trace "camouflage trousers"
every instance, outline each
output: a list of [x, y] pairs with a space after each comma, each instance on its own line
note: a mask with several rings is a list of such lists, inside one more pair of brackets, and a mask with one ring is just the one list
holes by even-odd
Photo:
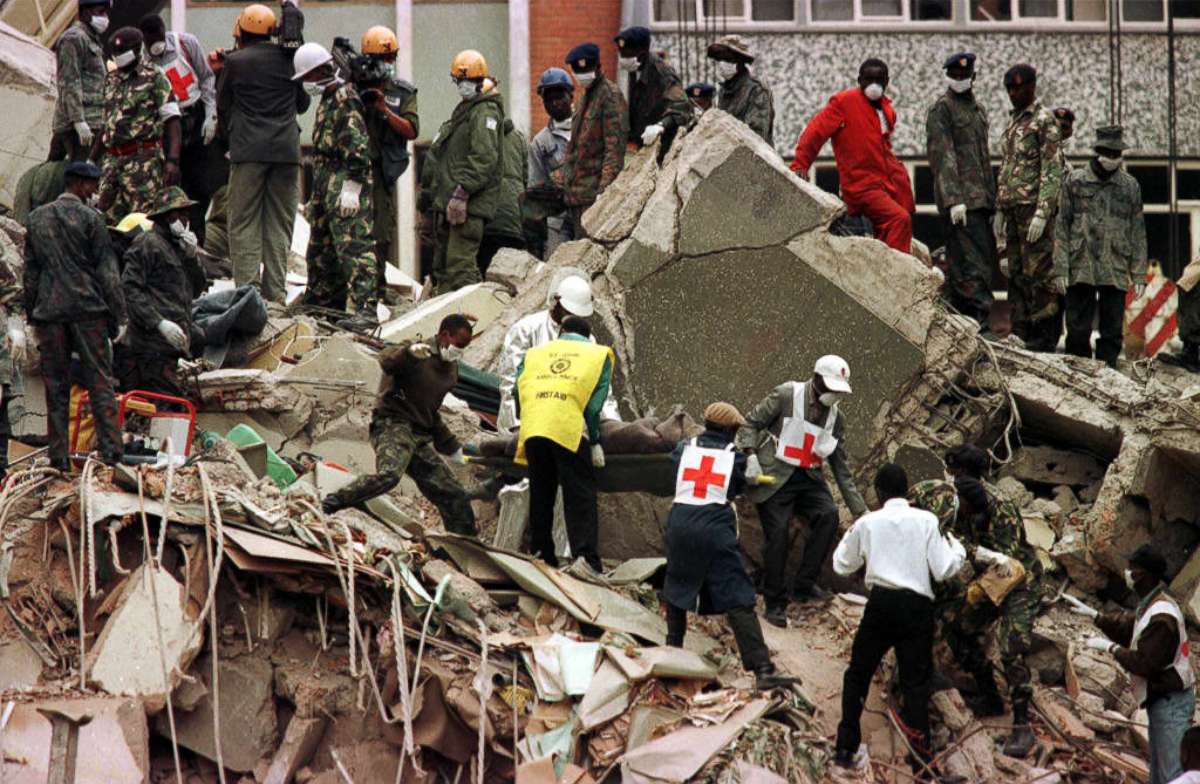
[[1013, 332], [1025, 342], [1028, 348], [1035, 351], [1053, 352], [1063, 332], [1063, 298], [1058, 295], [1053, 286], [1053, 243], [1054, 215], [1049, 216], [1046, 227], [1037, 242], [1028, 243], [1027, 235], [1036, 207], [1032, 205], [1018, 205], [1005, 209], [1006, 252], [1009, 263], [1009, 299], [1013, 306], [1012, 320]]
[[991, 284], [997, 258], [995, 239], [989, 212], [983, 209], [968, 210], [966, 225], [958, 226], [951, 222], [948, 213], [943, 214], [942, 221], [946, 239], [949, 299], [952, 306], [965, 315], [975, 319], [986, 329], [993, 301]]
[[364, 187], [360, 194], [359, 209], [354, 215], [343, 217], [338, 214], [338, 202], [344, 178], [325, 168], [330, 164], [318, 158], [311, 195], [306, 206], [306, 215], [311, 231], [307, 254], [308, 288], [304, 302], [334, 309], [345, 309], [356, 312], [366, 309], [373, 313], [377, 300], [377, 263], [371, 226], [373, 216], [371, 190]]
[[140, 149], [128, 155], [106, 155], [99, 191], [100, 203], [108, 205], [106, 215], [109, 224], [116, 224], [129, 214], [135, 212], [145, 212], [151, 208], [158, 193], [162, 187], [164, 162], [163, 153], [160, 145], [147, 149]]
[[436, 246], [432, 272], [437, 294], [444, 294], [481, 281], [476, 259], [483, 236], [485, 220], [475, 216], [468, 216], [465, 223], [455, 226], [450, 225], [444, 213], [438, 212], [436, 216], [435, 241]]
[[477, 532], [474, 513], [463, 487], [434, 448], [431, 436], [415, 431], [408, 420], [376, 411], [369, 433], [376, 456], [377, 473], [361, 477], [332, 494], [343, 506], [357, 505], [391, 490], [406, 473], [415, 481], [422, 494], [438, 508], [446, 530], [453, 533], [474, 536]]
[[1032, 676], [1024, 656], [1031, 651], [1033, 626], [1040, 604], [1040, 598], [1035, 584], [1027, 584], [1012, 591], [998, 609], [985, 599], [975, 606], [968, 606], [960, 596], [947, 604], [942, 613], [942, 634], [959, 665], [974, 677], [979, 688], [985, 692], [995, 688], [993, 666], [987, 655], [986, 637], [989, 629], [995, 624], [997, 648], [1013, 704], [1028, 703], [1032, 695]]
[[204, 245], [205, 251], [214, 256], [221, 258], [229, 258], [228, 213], [228, 186], [222, 186], [211, 197], [211, 204], [206, 226]]
[[107, 319], [95, 319], [68, 323], [50, 323], [37, 325], [37, 337], [41, 359], [40, 367], [45, 389], [48, 417], [49, 451], [51, 464], [58, 467], [67, 467], [69, 456], [69, 412], [72, 381], [72, 352], [79, 355], [79, 368], [83, 383], [88, 392], [100, 451], [107, 460], [119, 460], [123, 453], [121, 435], [118, 426], [118, 410], [112, 383], [112, 362]]

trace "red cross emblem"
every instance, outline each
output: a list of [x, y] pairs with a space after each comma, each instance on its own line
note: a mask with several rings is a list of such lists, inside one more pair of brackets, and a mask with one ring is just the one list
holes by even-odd
[[693, 497], [702, 499], [707, 497], [709, 486], [723, 487], [728, 476], [713, 472], [715, 461], [714, 456], [703, 456], [699, 468], [688, 468], [684, 470], [682, 476], [684, 481], [694, 482]]
[[786, 446], [784, 450], [784, 455], [786, 458], [798, 460], [801, 467], [810, 467], [820, 461], [814, 454], [813, 449], [815, 442], [815, 435], [812, 433], [805, 433], [803, 439], [802, 447]]
[[1186, 640], [1182, 643], [1180, 652], [1183, 658], [1188, 658], [1190, 655], [1190, 648], [1189, 641]]
[[194, 75], [190, 72], [185, 75], [181, 75], [177, 68], [172, 65], [165, 73], [172, 87], [172, 90], [178, 100], [185, 100], [188, 96], [190, 86], [195, 83]]

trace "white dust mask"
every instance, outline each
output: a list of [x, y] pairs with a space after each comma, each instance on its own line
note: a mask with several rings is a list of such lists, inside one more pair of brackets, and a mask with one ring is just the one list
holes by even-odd
[[1117, 170], [1121, 165], [1124, 159], [1120, 157], [1114, 158], [1110, 158], [1102, 156], [1098, 156], [1097, 159], [1100, 166], [1107, 171], [1111, 172]]
[[877, 83], [871, 83], [864, 88], [864, 93], [869, 100], [873, 101], [877, 101], [883, 96], [884, 92], [883, 86]]
[[125, 68], [133, 64], [137, 57], [135, 50], [129, 50], [116, 54], [113, 59], [118, 68]]
[[962, 79], [955, 79], [947, 76], [946, 81], [949, 89], [954, 92], [960, 94], [971, 90], [974, 81], [970, 78]]
[[109, 27], [110, 19], [105, 15], [92, 16], [89, 23], [94, 30], [99, 34], [103, 35]]
[[737, 75], [738, 71], [738, 65], [734, 63], [722, 61], [716, 61], [716, 72], [722, 81], [726, 81]]
[[478, 93], [478, 85], [472, 81], [465, 79], [456, 82], [456, 89], [461, 98], [466, 99], [476, 96]]
[[441, 355], [442, 359], [448, 362], [458, 362], [462, 357], [464, 353], [464, 349], [452, 344], [451, 344], [441, 348]]
[[165, 53], [166, 49], [166, 43], [161, 41], [153, 43], [149, 47], [150, 54], [157, 57]]
[[638, 61], [636, 57], [620, 57], [618, 61], [618, 68], [623, 71], [632, 72], [638, 68]]

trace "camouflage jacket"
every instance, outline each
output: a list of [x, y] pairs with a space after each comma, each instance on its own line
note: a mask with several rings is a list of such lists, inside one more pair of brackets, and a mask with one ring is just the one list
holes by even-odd
[[104, 143], [107, 148], [118, 147], [134, 142], [149, 142], [163, 138], [163, 122], [172, 117], [180, 117], [180, 112], [169, 82], [161, 70], [140, 60], [134, 67], [116, 69], [107, 76], [104, 131]]
[[773, 146], [773, 131], [775, 116], [772, 93], [763, 83], [748, 72], [742, 72], [720, 85], [718, 108], [729, 113], [746, 124], [769, 144]]
[[692, 107], [685, 94], [680, 78], [674, 69], [656, 54], [650, 53], [638, 69], [629, 75], [629, 115], [628, 140], [640, 147], [642, 134], [647, 126], [659, 123], [668, 131], [688, 126], [693, 116]]
[[1003, 209], [1023, 205], [1036, 205], [1037, 214], [1047, 219], [1052, 218], [1057, 207], [1063, 175], [1060, 154], [1061, 130], [1053, 114], [1035, 101], [1023, 110], [1014, 110], [1009, 124], [1002, 137], [1002, 159], [998, 181], [997, 207]]
[[598, 195], [614, 181], [623, 168], [626, 144], [629, 131], [626, 103], [616, 84], [599, 75], [591, 86], [584, 92], [580, 103], [576, 108], [562, 168], [564, 197], [567, 204], [573, 206], [587, 206], [594, 203]]
[[120, 283], [117, 261], [102, 214], [83, 203], [75, 194], [63, 193], [54, 201], [32, 211], [29, 216], [25, 244], [25, 264], [23, 276], [23, 295], [26, 318], [31, 322], [62, 323], [106, 318], [113, 326], [126, 321], [125, 302]]
[[328, 189], [333, 181], [339, 183], [346, 179], [359, 183], [368, 192], [371, 187], [371, 163], [369, 138], [363, 105], [354, 87], [348, 83], [343, 83], [335, 89], [326, 91], [318, 104], [312, 132], [313, 149], [316, 156], [314, 177], [323, 181]]
[[930, 108], [926, 120], [927, 154], [934, 179], [935, 197], [937, 207], [945, 213], [954, 205], [963, 204], [969, 209], [994, 209], [996, 197], [996, 187], [988, 149], [988, 117], [984, 106], [975, 100], [973, 93], [957, 94], [948, 90]]
[[129, 343], [134, 353], [151, 353], [171, 357], [181, 355], [159, 334], [158, 325], [163, 319], [174, 322], [190, 335], [192, 322], [191, 311], [193, 300], [205, 291], [207, 284], [196, 254], [187, 255], [161, 224], [155, 223], [154, 229], [140, 234], [124, 253], [124, 268], [121, 279], [130, 314]]
[[101, 38], [86, 24], [78, 19], [61, 37], [56, 47], [56, 74], [57, 96], [52, 128], [55, 133], [68, 129], [76, 122], [86, 121], [95, 133], [104, 122], [106, 68]]
[[1069, 285], [1081, 284], [1115, 287], [1126, 291], [1133, 282], [1144, 279], [1147, 263], [1147, 245], [1139, 182], [1125, 171], [1099, 172], [1093, 162], [1069, 172], [1062, 191], [1054, 237], [1054, 277], [1068, 279]]
[[[388, 124], [383, 114], [377, 111], [373, 104], [365, 107], [365, 117], [370, 146], [370, 155], [373, 173], [376, 178], [390, 179], [389, 175], [399, 176], [407, 168], [409, 157], [408, 141], [394, 132]], [[408, 121], [418, 135], [420, 130], [416, 87], [409, 82], [399, 79], [393, 79], [383, 86], [384, 98], [391, 112]]]
[[494, 216], [500, 196], [504, 150], [503, 140], [505, 113], [503, 101], [498, 89], [459, 102], [446, 122], [442, 124], [429, 149], [432, 159], [426, 161], [426, 167], [432, 162], [436, 168], [429, 181], [422, 173], [422, 183], [431, 182], [430, 204], [437, 212], [444, 212], [456, 187], [461, 185], [468, 194], [468, 215], [488, 220]]
[[937, 515], [942, 533], [952, 533], [963, 545], [972, 561], [976, 558], [976, 548], [981, 546], [1008, 556], [1020, 562], [1025, 569], [1029, 580], [1041, 575], [1041, 566], [1035, 550], [1026, 540], [1022, 518], [1015, 504], [999, 497], [995, 488], [986, 484], [991, 522], [984, 529], [959, 515], [958, 494], [953, 484], [942, 480], [928, 480], [913, 484], [907, 497], [911, 505]]

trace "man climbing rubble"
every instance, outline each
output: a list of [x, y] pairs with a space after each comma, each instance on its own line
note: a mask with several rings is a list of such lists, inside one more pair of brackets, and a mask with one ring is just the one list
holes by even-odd
[[795, 596], [802, 600], [826, 598], [830, 594], [816, 584], [822, 566], [833, 547], [838, 521], [838, 511], [820, 470], [828, 459], [843, 499], [855, 517], [868, 512], [849, 469], [845, 446], [845, 421], [837, 406], [840, 397], [851, 392], [848, 364], [840, 356], [826, 355], [816, 361], [812, 378], [804, 382], [787, 382], [778, 386], [751, 411], [737, 435], [737, 447], [748, 455], [747, 477], [752, 481], [764, 472], [775, 482], [750, 488], [746, 496], [756, 504], [764, 535], [763, 556], [763, 589], [767, 621], [782, 628], [787, 626], [788, 593], [785, 577], [790, 541], [789, 533], [792, 517], [807, 518], [809, 533], [795, 579]]
[[444, 398], [458, 382], [458, 362], [472, 338], [472, 323], [462, 314], [451, 314], [442, 319], [434, 343], [409, 341], [383, 349], [378, 358], [383, 371], [391, 377], [391, 388], [382, 396], [374, 412], [370, 433], [376, 456], [377, 472], [357, 479], [348, 485], [324, 498], [322, 504], [327, 514], [363, 503], [394, 488], [406, 473], [413, 478], [421, 492], [438, 508], [446, 531], [473, 537], [477, 532], [474, 514], [464, 488], [439, 455], [447, 455], [452, 463], [465, 463], [461, 444], [442, 419], [440, 409]]
[[1183, 614], [1178, 603], [1166, 590], [1167, 565], [1164, 558], [1150, 545], [1143, 545], [1128, 556], [1128, 567], [1124, 573], [1126, 584], [1136, 595], [1138, 602], [1135, 612], [1101, 613], [1069, 595], [1063, 594], [1074, 612], [1092, 619], [1106, 637], [1091, 637], [1086, 643], [1089, 648], [1111, 653], [1121, 667], [1130, 673], [1136, 704], [1147, 711], [1150, 743], [1150, 784], [1166, 784], [1184, 773], [1180, 758], [1181, 741], [1191, 722], [1195, 704], [1195, 676], [1190, 664], [1188, 635]]
[[992, 564], [1005, 571], [1017, 568], [1012, 562], [1018, 563], [1025, 576], [996, 606], [984, 593], [963, 589], [952, 590], [939, 599], [943, 635], [955, 659], [974, 679], [979, 695], [968, 702], [978, 717], [1002, 715], [1005, 705], [996, 685], [993, 665], [987, 656], [986, 635], [995, 626], [998, 652], [1012, 701], [1013, 730], [1004, 745], [1004, 754], [1019, 758], [1028, 755], [1035, 741], [1027, 716], [1033, 691], [1031, 673], [1024, 656], [1031, 650], [1033, 624], [1040, 605], [1041, 566], [1035, 550], [1026, 540], [1022, 518], [1015, 504], [1000, 497], [995, 489], [981, 480], [989, 466], [989, 455], [973, 445], [961, 445], [946, 452], [945, 463], [950, 481], [932, 480], [915, 484], [909, 494], [910, 504], [937, 515], [943, 532], [952, 534], [964, 544], [968, 559], [974, 563], [979, 574]]
[[725, 613], [745, 669], [755, 675], [757, 689], [765, 690], [798, 682], [795, 678], [777, 672], [763, 638], [761, 626], [754, 610], [756, 600], [754, 586], [744, 568], [737, 536], [737, 518], [731, 502], [747, 488], [746, 455], [735, 450], [733, 439], [745, 420], [733, 405], [719, 401], [708, 406], [704, 413], [704, 433], [679, 443], [672, 454], [676, 483], [675, 497], [666, 525], [664, 543], [667, 553], [666, 579], [663, 592], [666, 600], [668, 646], [683, 647], [689, 609], [705, 614]]

